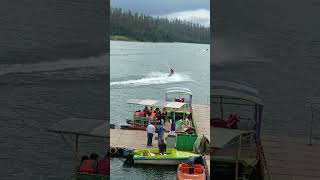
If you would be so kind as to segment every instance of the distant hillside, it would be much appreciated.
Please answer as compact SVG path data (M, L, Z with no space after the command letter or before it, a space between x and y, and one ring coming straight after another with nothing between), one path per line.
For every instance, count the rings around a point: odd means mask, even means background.
M160 42L177 42L200 43L210 43L210 28L202 26L202 25L184 21L178 19L172 20L165 18L155 17L126 10L126 11L119 8L111 8L110 17L111 34L111 39L117 40L116 36L117 37L125 37L131 40L143 41Z

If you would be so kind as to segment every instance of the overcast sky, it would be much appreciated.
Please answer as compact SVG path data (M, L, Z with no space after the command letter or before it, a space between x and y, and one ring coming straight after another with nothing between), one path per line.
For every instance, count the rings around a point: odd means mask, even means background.
M187 20L192 22L199 23L206 26L210 26L210 0L111 0L111 7L116 7L124 9L129 9L138 12L155 16L162 16L170 18L178 18L183 20Z

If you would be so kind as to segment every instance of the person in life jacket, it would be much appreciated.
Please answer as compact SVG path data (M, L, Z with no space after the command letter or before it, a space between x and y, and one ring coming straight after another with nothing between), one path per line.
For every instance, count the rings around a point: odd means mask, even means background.
M140 110L136 111L135 111L134 115L135 117L140 116Z
M104 159L99 160L98 165L98 173L101 175L110 175L110 152L107 152L106 157L105 155Z
M96 173L96 171L98 155L94 153L93 152L90 156L90 159L86 159L84 156L82 163L81 161L80 169L80 172L92 173Z

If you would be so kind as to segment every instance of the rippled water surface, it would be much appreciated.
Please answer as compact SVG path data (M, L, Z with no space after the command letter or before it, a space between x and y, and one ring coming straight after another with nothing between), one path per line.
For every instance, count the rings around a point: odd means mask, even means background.
M277 1L273 0L255 1L249 1L244 2L220 1L215 4L215 8L212 10L214 18L213 37L214 44L212 54L211 79L215 78L240 81L244 81L252 85L259 90L265 104L263 120L263 133L290 135L306 135L308 132L307 126L310 119L310 114L305 107L306 102L308 97L315 96L320 96L320 86L319 82L320 72L320 25L318 18L320 10L320 5L318 1L313 0L307 1L291 0ZM320 122L318 113L316 120L315 129L319 135Z

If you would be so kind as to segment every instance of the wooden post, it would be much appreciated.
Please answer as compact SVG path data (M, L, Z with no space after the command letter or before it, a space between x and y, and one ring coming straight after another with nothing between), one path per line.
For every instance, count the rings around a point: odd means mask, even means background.
M220 97L220 103L221 113L221 117L222 121L224 118L223 117L224 115L222 101L222 97Z
M239 142L237 152L236 161L235 176L235 180L239 179L238 178L239 170L239 160L241 151L241 147L242 135L240 135L239 140Z
M75 158L74 162L75 164L74 165L75 169L75 173L76 175L78 171L77 167L78 168L79 163L78 156L79 158L78 153L78 136L80 135L76 134L76 140L75 149L75 153L74 151L75 156L74 158Z
M313 130L313 126L312 128L313 124L313 120L314 116L313 110L311 105L311 119L310 126L309 141L309 145L312 145L312 137L313 131L312 133Z

